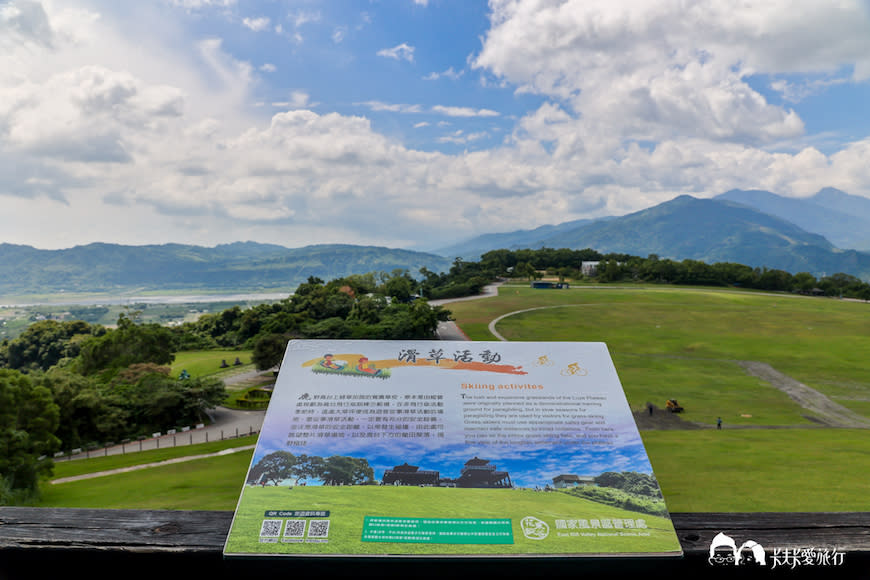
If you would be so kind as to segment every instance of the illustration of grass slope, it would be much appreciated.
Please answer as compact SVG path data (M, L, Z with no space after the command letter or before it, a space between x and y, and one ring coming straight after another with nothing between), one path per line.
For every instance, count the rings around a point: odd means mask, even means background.
M669 519L624 510L573 497L565 493L512 489L499 490L373 486L312 487L245 487L227 547L229 553L280 553L340 554L365 552L371 554L489 554L512 553L542 554L551 553L625 553L674 551L679 548ZM419 518L509 518L512 523L514 545L400 543L360 542L365 516ZM328 510L330 522L328 543L310 544L259 543L259 534L264 515L268 510ZM594 520L644 520L645 529L599 530L612 535L600 537L593 530L576 528L557 529L557 521ZM530 514L548 522L551 531L545 540L532 540L524 538L519 522ZM618 535L622 533L650 533L646 536ZM581 537L580 531L593 534Z

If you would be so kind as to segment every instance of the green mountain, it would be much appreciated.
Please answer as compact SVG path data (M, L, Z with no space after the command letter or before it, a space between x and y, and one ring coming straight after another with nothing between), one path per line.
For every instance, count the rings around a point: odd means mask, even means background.
M97 243L60 250L42 250L20 245L0 244L0 295L65 292L122 292L126 290L188 290L205 289L229 291L279 288L291 290L312 275L327 280L352 274L406 269L416 277L421 266L437 272L449 270L452 260L431 254L379 247L346 245L316 245L292 249L277 245L241 242L210 247L175 244L137 246Z
M870 199L847 194L833 188L827 188L808 198L790 198L759 190L731 190L713 199L736 202L747 205L765 213L787 220L809 232L822 235L837 247L854 249L861 251L870 251Z
M746 205L715 199L699 199L688 196L681 196L657 206L624 216L595 221L565 230L526 246L512 245L510 235L500 238L508 248L526 247L537 248L543 247L580 249L591 248L603 253L625 253L644 257L650 254L678 260L693 259L709 262L732 262L793 272L809 272L816 276L842 272L870 280L870 254L849 250L839 250L821 235L811 233L786 220L764 213Z

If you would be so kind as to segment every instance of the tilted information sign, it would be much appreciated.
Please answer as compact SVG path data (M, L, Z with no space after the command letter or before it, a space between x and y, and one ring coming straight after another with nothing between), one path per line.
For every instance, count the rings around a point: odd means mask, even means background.
M680 545L608 350L603 343L295 340L289 342L225 546L225 556L574 556L681 555Z

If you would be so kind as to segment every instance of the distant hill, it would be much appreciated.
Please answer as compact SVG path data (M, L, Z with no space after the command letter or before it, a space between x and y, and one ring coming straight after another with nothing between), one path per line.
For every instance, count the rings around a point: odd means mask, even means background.
M121 292L125 290L183 290L206 289L233 291L263 288L286 288L291 290L312 275L327 280L352 274L406 269L416 276L421 266L439 273L448 270L453 260L432 254L380 247L345 245L316 245L292 249L277 245L240 242L209 247L175 244L137 246L97 243L60 250L42 250L20 245L0 244L0 295L65 292Z
M719 199L699 199L688 196L681 196L657 206L624 216L594 221L571 228L559 228L558 233L539 239L525 247L538 248L542 247L579 249L590 248L606 253L626 253L643 257L654 253L663 258L701 260L707 262L735 262L752 266L786 270L793 273L804 271L817 276L842 272L870 280L870 254L849 250L839 250L823 236L809 232L784 219L767 214L746 205ZM481 237L469 242L470 247L480 248ZM510 234L503 234L500 239L508 243L513 239ZM489 246L484 251L498 248Z
M825 237L838 248L870 251L870 199L847 194L834 188L826 188L809 198L790 198L759 190L732 190L713 198L740 203L789 221L810 232L816 233Z
M570 231L594 221L593 219L582 219L562 223L557 225L546 225L530 230L521 230L505 233L484 234L470 240L435 250L435 253L452 259L458 257L471 261L477 261L482 254L494 249L513 249L542 247L544 241L563 232Z

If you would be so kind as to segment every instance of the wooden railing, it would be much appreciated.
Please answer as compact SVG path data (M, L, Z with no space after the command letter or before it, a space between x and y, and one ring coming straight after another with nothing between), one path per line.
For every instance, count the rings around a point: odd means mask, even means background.
M222 550L232 518L232 511L165 511L0 507L0 580L68 577L83 572L88 580L96 578L234 578L238 579L289 578L346 578L407 576L411 569L422 580L430 569L437 576L456 574L456 580L472 578L518 577L516 572L538 578L573 578L597 571L609 579L629 575L640 580L670 573L672 578L746 577L747 572L754 576L787 578L816 577L870 579L870 513L671 513L684 554L681 558L427 558L331 558L223 559ZM738 544L751 539L764 546L767 565L752 569L708 563L710 543L720 531L732 537Z

